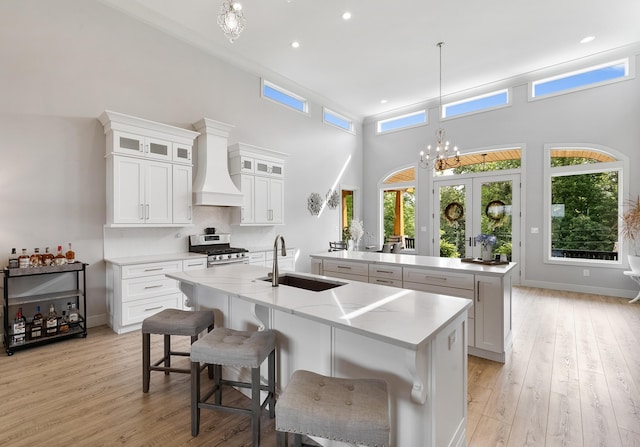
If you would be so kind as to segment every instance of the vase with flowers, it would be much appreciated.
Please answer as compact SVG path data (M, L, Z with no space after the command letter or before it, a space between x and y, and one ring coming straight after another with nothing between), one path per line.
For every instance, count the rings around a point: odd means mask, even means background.
M352 219L349 228L349 232L352 243L350 246L353 250L353 247L358 247L359 241L364 234L363 223L361 220L356 219Z
M621 218L620 235L629 242L628 257L630 267L633 272L640 273L640 195L634 200L630 200L626 209Z
M482 260L485 261L491 261L493 258L493 252L492 254L493 247L496 243L497 239L495 235L487 234L480 234L475 237L475 242L481 244Z

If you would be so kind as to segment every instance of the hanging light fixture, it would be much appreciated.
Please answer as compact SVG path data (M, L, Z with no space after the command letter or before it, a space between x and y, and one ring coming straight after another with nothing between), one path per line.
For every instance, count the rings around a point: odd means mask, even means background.
M238 38L245 26L245 19L242 10L242 6L238 1L232 0L225 0L221 7L217 21L224 33L231 43Z
M420 152L420 167L425 169L431 167L440 172L452 168L460 166L460 154L457 146L450 147L450 143L446 138L445 130L439 126L435 133L436 140L435 145L435 154L432 155L432 146L428 144L426 155L424 150ZM440 85L439 98L439 115L441 119L443 115L442 112L442 47L445 42L438 42L440 57L440 76L439 81Z

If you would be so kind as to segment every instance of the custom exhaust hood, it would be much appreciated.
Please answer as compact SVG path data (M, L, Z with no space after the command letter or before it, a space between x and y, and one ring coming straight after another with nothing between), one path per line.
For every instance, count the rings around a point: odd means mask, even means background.
M227 149L229 133L234 126L224 123L204 118L193 125L200 135L197 139L197 164L195 178L193 185L193 205L226 206L242 206L243 195L230 178L228 167L228 154Z

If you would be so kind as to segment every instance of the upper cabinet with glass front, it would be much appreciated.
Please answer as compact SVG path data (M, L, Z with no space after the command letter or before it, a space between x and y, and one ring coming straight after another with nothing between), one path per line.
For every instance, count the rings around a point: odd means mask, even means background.
M191 179L193 142L199 133L193 131L150 121L106 110L99 118L104 127L106 139L107 177L107 225L135 227L146 226L184 226L192 223L192 188Z

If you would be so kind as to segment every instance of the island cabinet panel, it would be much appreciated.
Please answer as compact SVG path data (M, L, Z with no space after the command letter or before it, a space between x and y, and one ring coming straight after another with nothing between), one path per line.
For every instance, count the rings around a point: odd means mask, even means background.
M466 273L458 273L441 270L404 267L403 272L403 282L426 284L450 288L473 290L474 286L474 275Z
M369 273L368 264L364 263L340 260L324 260L323 265L324 275L329 276L352 280L365 282L369 282Z
M369 273L369 282L382 285L386 285L396 287L403 287L403 274L402 267L398 266L378 264L369 264L368 275Z
M503 363L511 346L511 286L514 263L498 266L476 266L453 259L424 256L406 256L380 253L346 252L311 254L312 273L341 278L364 281L367 274L370 283L458 297L470 300L473 305L467 310L467 337L470 354ZM363 268L368 267L366 274Z

